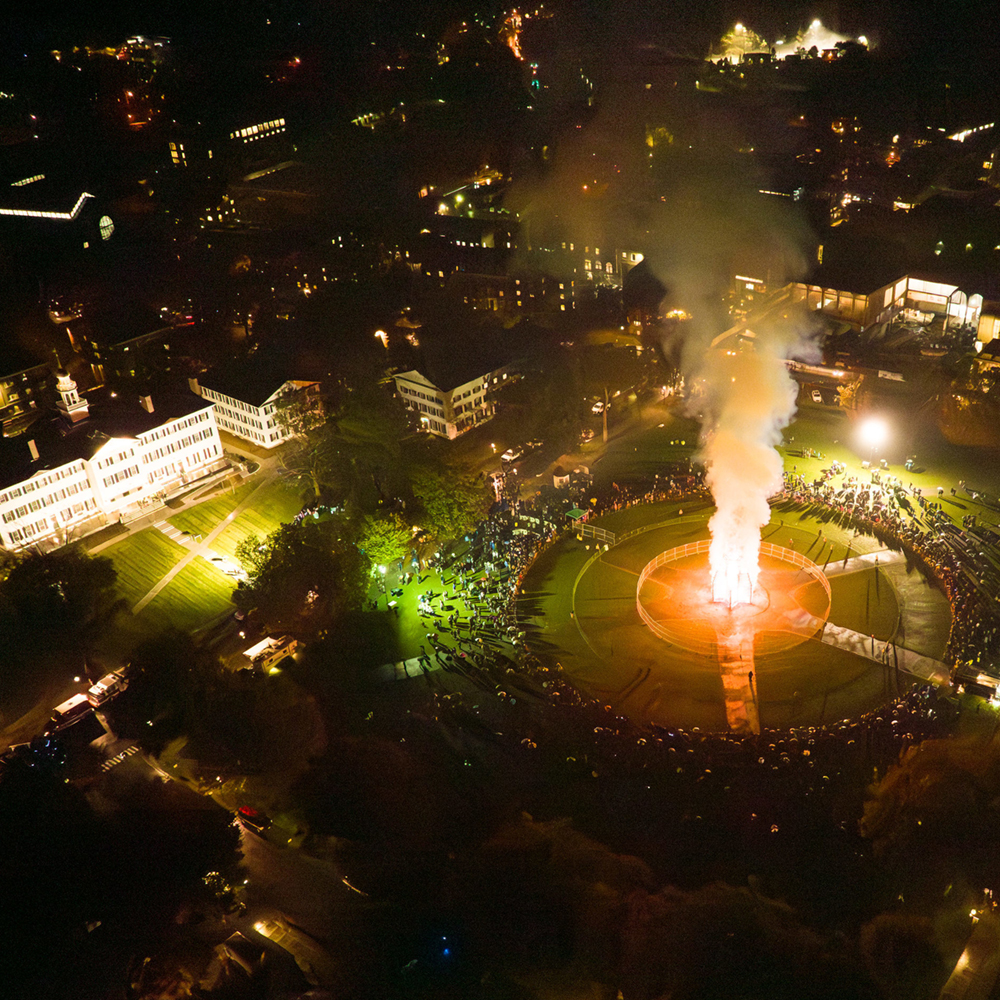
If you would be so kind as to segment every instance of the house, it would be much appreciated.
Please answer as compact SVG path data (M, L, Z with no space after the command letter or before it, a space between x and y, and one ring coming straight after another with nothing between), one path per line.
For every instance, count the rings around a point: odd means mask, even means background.
M302 430L319 423L322 413L319 382L286 377L280 366L257 357L216 368L189 382L192 391L214 404L219 428L237 437L267 449L276 447Z
M13 551L31 545L51 549L116 521L138 516L186 486L228 469L217 429L213 404L185 391L160 396L125 399L106 389L83 398L70 374L61 369L56 372L56 415L42 413L16 437L0 439L0 547Z
M419 423L420 429L436 436L453 439L473 428L489 421L495 413L494 395L497 391L513 380L513 371L507 365L475 374L470 366L447 366L449 370L434 370L435 379L416 369L394 375L396 389L404 404Z

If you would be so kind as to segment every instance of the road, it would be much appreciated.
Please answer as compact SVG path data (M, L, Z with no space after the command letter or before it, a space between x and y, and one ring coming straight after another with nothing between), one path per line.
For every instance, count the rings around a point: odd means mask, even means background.
M274 844L270 840L243 829L241 844L249 880L246 900L250 911L248 916L277 910L286 914L301 928L314 937L322 940L329 936L331 929L352 919L354 910L365 897L349 888L332 862L312 857L296 849Z

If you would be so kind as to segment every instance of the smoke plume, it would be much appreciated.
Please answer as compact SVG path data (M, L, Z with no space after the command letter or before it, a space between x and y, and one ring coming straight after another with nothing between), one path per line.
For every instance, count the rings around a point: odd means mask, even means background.
M750 602L757 582L761 529L770 519L769 498L782 487L783 462L776 448L796 409L797 385L786 370L785 357L805 355L811 342L801 336L799 324L783 318L780 322L765 322L747 333L755 338L741 345L734 343L706 352L696 373L691 402L699 406L702 423L700 458L706 469L706 481L717 507L709 523L712 539L709 555L715 598L730 603Z
M605 87L596 117L553 149L534 178L524 178L509 192L507 202L531 227L537 245L544 245L546 230L556 240L644 253L644 264L668 291L660 311L681 308L692 317L664 335L664 355L678 365L688 387L690 411L702 420L701 458L718 510L712 520L712 565L756 578L761 526L769 520L768 498L781 487L782 460L775 449L795 411L796 387L783 362L786 357L805 359L816 352L806 316L782 302L748 332L714 348L713 342L733 324L725 304L735 276L745 274L765 283L772 293L805 273L816 244L795 201L761 194L772 186L752 151L759 146L777 155L786 136L790 108L755 105L751 116L737 100L705 104L690 80L664 90L635 88L632 78L623 74ZM628 62L620 52L616 63Z

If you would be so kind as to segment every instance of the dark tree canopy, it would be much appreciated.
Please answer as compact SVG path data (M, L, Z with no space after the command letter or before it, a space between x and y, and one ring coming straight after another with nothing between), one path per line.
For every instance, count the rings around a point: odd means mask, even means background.
M262 542L255 537L242 542L238 555L250 575L234 592L234 602L245 611L257 610L269 626L276 629L317 629L343 612L360 606L367 591L366 561L348 533L342 520L334 519L321 522L306 517L302 522L283 525Z
M429 466L418 466L411 472L412 488L420 507L421 525L441 540L448 540L458 537L476 526L486 515L493 499L483 479L458 471L440 471Z

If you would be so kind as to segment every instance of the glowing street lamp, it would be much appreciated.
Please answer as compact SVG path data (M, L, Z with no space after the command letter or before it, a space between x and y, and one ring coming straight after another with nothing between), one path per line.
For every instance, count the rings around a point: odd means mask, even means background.
M873 460L875 451L885 443L889 435L888 427L884 420L876 417L872 417L865 420L859 428L861 439L870 449L870 461Z
M387 337L387 333L383 330L377 330L374 334L375 338L380 339L386 349L388 349Z

